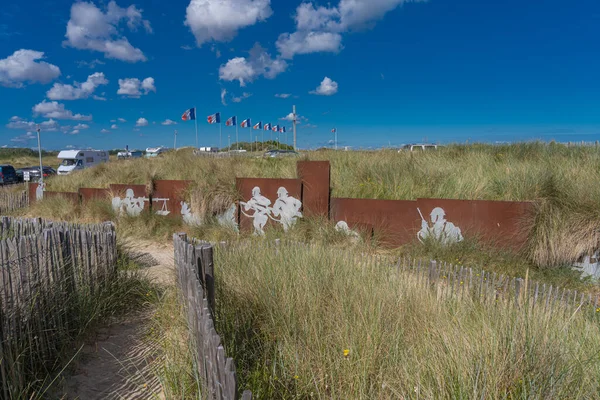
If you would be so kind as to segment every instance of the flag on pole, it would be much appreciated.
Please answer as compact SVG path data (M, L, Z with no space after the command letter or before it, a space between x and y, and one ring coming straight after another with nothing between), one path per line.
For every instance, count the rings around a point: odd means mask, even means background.
M253 129L256 130L261 130L263 127L262 122L259 122L253 126Z
M184 121L193 120L197 119L196 118L195 108L190 108L184 112L181 118Z
M278 132L279 130L279 125L275 125L273 126L272 127L272 131L274 132Z
M286 128L284 126L280 126L282 127L279 127L279 132L282 133L286 133Z
M209 115L207 118L207 122L210 124L220 123L221 121L220 117L220 113L214 113L216 114Z
M270 131L272 126L271 123L267 123L265 124L264 125L264 130L269 131Z
M240 125L243 128L249 128L251 125L251 119L246 119L242 121Z
M237 122L236 120L236 116L233 116L226 120L225 125L228 126L236 126Z
M336 127L335 129L334 127L331 131L332 133L336 133L337 131Z

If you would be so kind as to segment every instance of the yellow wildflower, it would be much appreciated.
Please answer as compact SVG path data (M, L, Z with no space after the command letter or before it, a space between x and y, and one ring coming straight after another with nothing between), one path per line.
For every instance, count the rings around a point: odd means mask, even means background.
M350 350L348 349L344 349L343 352L344 357L348 357L350 353Z

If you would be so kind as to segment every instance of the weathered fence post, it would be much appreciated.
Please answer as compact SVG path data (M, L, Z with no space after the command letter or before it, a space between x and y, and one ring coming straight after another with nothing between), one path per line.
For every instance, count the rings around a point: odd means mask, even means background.
M202 266L206 288L206 294L210 309L213 315L215 311L215 293L214 270L213 247L209 245L203 245L200 250L201 254Z

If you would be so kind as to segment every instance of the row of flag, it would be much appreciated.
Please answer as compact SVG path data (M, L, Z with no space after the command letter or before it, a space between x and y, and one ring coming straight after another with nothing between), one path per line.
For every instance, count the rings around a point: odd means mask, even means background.
M246 129L251 127L256 130L261 130L285 133L286 131L286 126L274 125L270 123L266 123L263 125L262 121L259 122L253 125L250 118L242 120L239 126ZM192 120L196 120L196 108L191 108L184 112L181 118L184 121ZM221 116L219 112L208 116L207 117L207 122L210 124L221 124ZM226 126L237 126L237 116L229 117L225 122Z

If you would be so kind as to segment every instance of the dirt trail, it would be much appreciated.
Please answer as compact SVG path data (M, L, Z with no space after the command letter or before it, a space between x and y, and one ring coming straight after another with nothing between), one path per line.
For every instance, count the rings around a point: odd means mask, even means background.
M113 323L109 326L97 332L94 339L85 344L75 365L75 372L67 378L63 386L63 399L79 399L83 400L116 399L138 400L145 399L165 399L164 394L153 370L157 351L144 340L147 329L147 324L153 313L149 311L132 313ZM174 277L173 247L147 243L136 243L136 245L127 245L126 248L132 258L158 283L168 285L173 283Z

